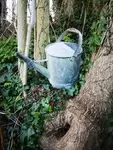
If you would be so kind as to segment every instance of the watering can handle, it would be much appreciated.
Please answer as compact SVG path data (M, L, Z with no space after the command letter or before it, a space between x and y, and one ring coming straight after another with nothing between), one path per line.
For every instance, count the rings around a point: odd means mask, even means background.
M82 35L80 31L74 28L70 28L68 29L62 33L56 41L56 42L60 42L64 36L65 36L67 32L72 32L78 34L79 37L78 42L78 48L82 46L82 42L83 38L82 40Z

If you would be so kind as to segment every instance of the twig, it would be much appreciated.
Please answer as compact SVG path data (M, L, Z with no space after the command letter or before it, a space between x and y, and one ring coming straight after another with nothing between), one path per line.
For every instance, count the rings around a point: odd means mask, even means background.
M84 19L82 29L82 35L83 35L86 22L87 13L86 8L84 14Z
M9 150L12 150L13 142L13 140L14 130L16 126L20 116L21 112L20 113L14 125L14 127L10 137L10 141Z
M0 37L1 38L2 38L7 29L13 34L16 36L16 34L14 34L14 32L9 29L12 24L13 26L13 23L10 23L5 29ZM16 30L15 29L15 31L16 31Z
M53 31L55 38L56 41L57 39L57 37L54 29L51 21L50 20L50 25Z
M3 47L4 48L8 43L13 36L14 35L10 36L6 42L0 49L1 51Z

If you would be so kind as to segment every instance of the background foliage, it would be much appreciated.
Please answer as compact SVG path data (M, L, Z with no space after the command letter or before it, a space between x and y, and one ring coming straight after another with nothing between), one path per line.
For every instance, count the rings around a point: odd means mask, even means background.
M89 69L93 63L91 55L97 51L103 42L104 36L107 26L108 4L107 6L108 0L92 0L94 1L87 0L77 1L73 1L73 5L69 7L63 7L70 4L65 0L65 4L63 1L56 0L54 3L54 8L56 12L55 21L56 22L52 22L52 28L58 36L63 31L69 27L75 27L79 29L83 34L84 39L83 44L83 52L82 59L83 57L83 62L80 73L79 78L72 88L68 90L65 89L59 90L52 88L47 79L31 69L29 69L28 76L28 85L24 87L22 85L18 75L17 60L15 56L15 52L17 51L17 45L15 37L11 37L8 39L5 38L0 40L0 87L0 109L4 117L5 123L2 124L5 130L5 146L7 150L15 149L30 150L41 149L39 146L38 140L44 130L43 127L44 122L51 119L55 115L57 115L58 111L64 109L66 100L75 96L79 93L80 88L84 85L85 81L85 76ZM113 119L112 114L106 117L107 121L105 129L107 134L104 136L104 143L102 143L102 150L106 149L107 150L111 148L112 146L110 142L113 136ZM72 42L75 41L75 35L67 34L63 40ZM53 30L50 30L50 36L52 43L55 39L55 36ZM27 98L23 98L23 89L25 89L27 93ZM68 13L71 7L73 7L72 12ZM33 41L32 39L31 49L33 49Z

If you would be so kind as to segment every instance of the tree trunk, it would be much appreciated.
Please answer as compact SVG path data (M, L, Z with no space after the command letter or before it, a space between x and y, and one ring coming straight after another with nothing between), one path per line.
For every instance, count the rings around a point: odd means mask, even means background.
M7 9L6 8L6 0L0 0L0 25L3 25L3 22L6 18Z
M16 0L12 0L12 22L14 22L15 24L16 20Z
M104 117L110 112L111 112L112 107L112 103L113 83L113 52L109 51L111 53L105 53L108 47L110 51L112 45L113 48L113 34L111 38L111 36L110 31L112 34L113 28L113 22L112 20L112 24L105 42L99 56L95 61L86 78L86 82L84 86L80 91L79 95L73 99L69 100L66 106L66 107L65 111L60 112L59 115L50 122L45 123L45 132L40 140L43 150L100 150L100 142L101 144L100 136L103 130L104 126L103 122L105 118ZM109 42L108 41L108 37L110 37Z
M34 52L34 58L37 60L45 58L45 47L47 44L49 40L49 0L38 0L37 7L37 47L35 51Z
M25 51L26 38L27 26L27 0L17 0L17 34L18 48L18 52L22 53L23 55ZM24 63L19 60L18 62L18 66L20 75L20 77L23 83L23 75Z

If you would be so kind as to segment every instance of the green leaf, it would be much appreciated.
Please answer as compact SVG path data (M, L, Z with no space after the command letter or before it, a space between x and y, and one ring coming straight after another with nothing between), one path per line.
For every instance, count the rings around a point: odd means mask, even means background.
M4 82L4 87L7 86L11 86L13 84L10 82L6 82L5 84Z
M27 132L27 137L29 140L31 136L35 134L34 129L31 127L30 127Z

